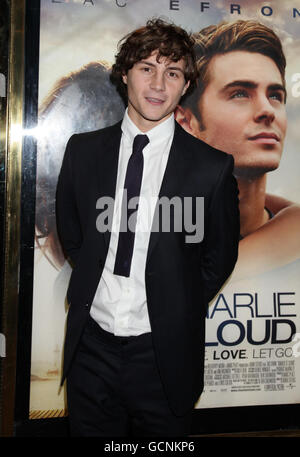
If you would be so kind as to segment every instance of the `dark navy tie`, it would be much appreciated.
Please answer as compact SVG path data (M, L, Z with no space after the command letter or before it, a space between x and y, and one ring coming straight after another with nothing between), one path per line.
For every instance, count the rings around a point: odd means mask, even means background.
M137 206L135 205L129 209L128 204L132 198L139 198L143 172L143 150L149 141L147 135L138 135L134 138L133 147L133 151L128 162L124 186L124 192L122 202L121 223L114 269L114 274L121 276L129 277L133 252L135 233L137 210ZM129 218L131 223L128 225ZM134 212L135 214L131 217Z

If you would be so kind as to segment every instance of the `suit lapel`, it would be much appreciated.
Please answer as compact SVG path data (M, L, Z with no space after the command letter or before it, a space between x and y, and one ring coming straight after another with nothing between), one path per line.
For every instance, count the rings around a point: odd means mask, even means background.
M122 133L121 128L121 122L120 122L111 128L110 136L101 145L103 153L98 155L99 184L100 195L102 196L109 197L115 200L116 187L118 167L119 153L121 137ZM111 232L111 226L109 230L104 232L104 238L107 250L108 249Z
M184 158L182 152L184 145L182 133L186 134L176 121L175 124L175 129L173 141L171 146L166 168L162 182L158 198L165 197L170 199L176 195L180 195L181 179L184 175L182 171L184 168ZM151 231L147 256L147 263L158 241L160 235L160 231ZM155 213L158 211L158 203L156 206Z

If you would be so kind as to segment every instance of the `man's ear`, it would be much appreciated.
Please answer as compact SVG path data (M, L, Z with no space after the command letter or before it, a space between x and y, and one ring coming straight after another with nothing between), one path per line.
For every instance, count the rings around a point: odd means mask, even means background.
M123 83L127 85L127 76L128 75L124 74L122 76Z
M199 122L196 117L188 107L183 107L179 105L177 105L177 106L174 113L175 119L187 132L196 137L201 139L201 134L200 129Z

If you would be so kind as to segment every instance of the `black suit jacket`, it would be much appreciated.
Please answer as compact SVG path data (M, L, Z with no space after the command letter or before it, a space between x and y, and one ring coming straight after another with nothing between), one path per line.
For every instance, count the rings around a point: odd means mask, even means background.
M208 302L214 297L233 270L237 258L239 234L238 194L236 181L232 174L233 166L232 156L217 150L188 134L176 123L174 137L159 195L169 197L204 197L204 239L197 243L186 243L184 227L182 232L151 232L146 263L145 276L147 303L157 363L170 405L175 414L182 415L193 407L203 388L204 347L205 337L205 319ZM95 226L99 211L95 205L100 196L114 197L117 175L119 148L121 136L121 122L113 126L98 131L73 135L68 142L58 181L57 194L57 215L58 231L62 245L73 266L73 270L68 288L67 299L70 306L68 314L64 356L63 380L66 377L83 330L104 266L110 239L110 232L100 233Z

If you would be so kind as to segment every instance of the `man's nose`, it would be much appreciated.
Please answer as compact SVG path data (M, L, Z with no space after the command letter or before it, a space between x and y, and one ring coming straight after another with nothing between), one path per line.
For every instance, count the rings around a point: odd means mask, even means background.
M254 116L256 122L264 122L268 125L272 123L274 121L275 117L275 110L270 101L268 97L264 96L259 98L256 103Z
M158 91L162 91L165 90L165 83L164 74L162 73L157 72L152 76L150 85L151 89Z

